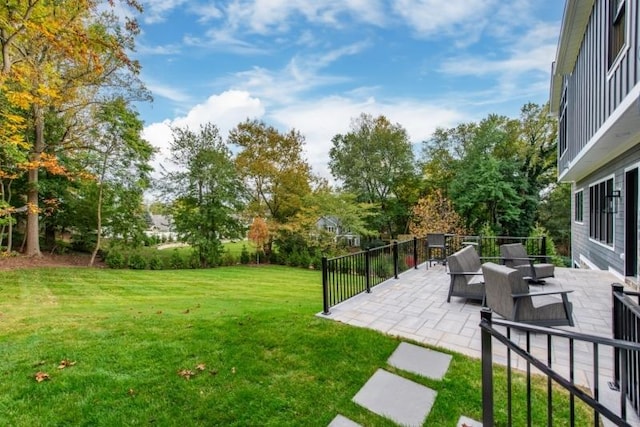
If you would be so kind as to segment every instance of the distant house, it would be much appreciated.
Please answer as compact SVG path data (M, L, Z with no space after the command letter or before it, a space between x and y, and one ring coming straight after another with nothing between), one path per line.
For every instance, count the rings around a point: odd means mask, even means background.
M640 60L639 31L640 8L637 0L567 0L556 55L552 70L550 106L558 121L558 181L571 183L573 192L572 205L572 259L574 266L607 270L630 282L638 282L639 226L640 114Z
M146 231L147 236L151 236L158 237L164 240L169 239L175 240L177 237L177 233L174 232L173 229L172 217L167 215L150 214L148 215L149 227Z
M352 232L347 228L341 226L339 219L333 216L323 216L315 223L318 229L324 230L334 235L335 242L344 244L350 247L355 247L360 246L360 236L357 234Z

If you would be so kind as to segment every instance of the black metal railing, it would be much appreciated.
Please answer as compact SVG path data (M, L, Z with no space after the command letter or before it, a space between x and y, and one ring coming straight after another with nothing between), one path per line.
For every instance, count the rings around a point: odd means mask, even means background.
M613 304L612 316L613 334L613 338L637 343L640 343L640 292L624 291L623 284L612 284ZM635 412L640 416L640 353L637 352L629 354L625 357L625 366L621 368L621 350L614 348L614 375L613 386L619 389L621 384L621 375L626 372L626 395ZM636 297L636 302L632 297Z
M322 257L323 313L328 314L331 307L363 292L368 292L376 285L412 268L416 268L427 260L426 247L428 240L424 237L394 243L376 248L333 258ZM445 234L446 257L469 244L476 246L479 256L486 260L500 257L499 245L513 243L522 243L531 257L547 257L546 237L476 236Z
M526 361L526 425L545 424L550 426L559 423L554 421L553 395L558 392L558 386L568 392L568 425L576 426L576 397L591 408L593 425L600 426L600 418L603 417L620 426L632 426L627 418L625 393L629 385L628 360L640 355L640 344L619 339L614 339L496 319L492 319L492 311L484 308L481 313L481 330L483 425L489 427L496 424L514 425L514 382L512 376L513 371L522 371L514 367L514 354ZM618 408L612 408L601 400L600 379L600 367L603 348L613 348L613 355L620 360L620 399ZM500 416L507 419L494 420L494 376L499 375L494 372L492 347L494 340L505 346L507 350L506 363L506 402L501 401ZM546 403L537 398L533 403L532 394L532 368L537 368L547 379ZM568 378L555 369L552 349L560 347L568 343ZM594 386L592 395L575 383L576 364L591 371L592 377L589 381ZM538 341L546 341L546 361L532 355L531 336L536 337ZM546 422L533 423L533 404L546 406ZM591 347L593 354L591 364L584 360L576 361L576 347L580 348ZM525 347L523 348L511 339L514 330L518 334L525 334ZM536 347L535 351L539 353L541 349Z
M401 242L395 242L391 244L367 250L330 259L322 257L323 313L328 314L331 307L363 292L370 292L371 288L391 278L398 278L399 274L410 269L415 268L426 260L425 238L414 238L414 239Z
M475 246L479 256L483 258L496 258L500 257L500 246L504 244L521 243L523 244L528 255L532 257L543 258L547 257L547 251L546 236L530 237L504 236L471 236L446 234L445 241L447 256L452 254L466 245L471 244Z

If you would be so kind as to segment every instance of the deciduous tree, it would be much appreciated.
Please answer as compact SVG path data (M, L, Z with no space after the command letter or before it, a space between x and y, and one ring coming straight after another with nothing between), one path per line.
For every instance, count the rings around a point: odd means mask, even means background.
M351 129L348 133L335 135L332 139L333 146L330 151L330 167L333 177L342 182L343 188L347 191L356 194L361 202L373 203L380 206L380 212L374 224L380 231L393 235L406 231L407 227L409 209L417 199L418 192L415 168L415 161L410 140L406 131L400 124L393 124L384 116L374 117L364 113L352 121Z
M170 160L177 166L179 170L163 172L163 193L173 201L172 213L176 231L195 249L201 267L216 265L220 259L223 238L240 238L243 234L243 227L240 221L240 214L243 208L244 191L242 182L238 176L229 150L220 137L218 128L214 124L208 123L199 128L197 132L189 129L176 127L172 129L173 137Z
M307 160L303 157L304 137L295 129L283 134L273 127L256 120L247 120L232 130L229 135L229 142L240 149L235 159L235 164L249 192L248 210L254 216L262 216L272 223L275 232L297 214L303 205L304 197L310 193L314 178ZM266 246L267 253L271 251L271 239Z

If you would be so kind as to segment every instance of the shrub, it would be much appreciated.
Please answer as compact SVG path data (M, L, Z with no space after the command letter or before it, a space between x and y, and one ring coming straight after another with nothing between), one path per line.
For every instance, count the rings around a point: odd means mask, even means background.
M393 274L393 260L386 256L384 257L380 257L378 261L375 266L375 273L378 277L383 278L390 278Z
M186 263L185 259L181 256L180 252L176 249L175 248L169 260L169 264L170 268L175 269L182 269L186 267Z
M227 251L223 254L221 262L225 266L232 266L237 264L237 260L235 256L231 253Z
M149 268L152 270L161 270L164 268L164 264L162 260L159 256L155 255L154 254L149 261Z
M108 267L114 269L121 269L127 266L126 260L124 254L118 249L113 248L109 250L109 251L105 259L105 262Z
M250 255L245 245L243 245L242 248L240 256L240 263L244 265L248 264L250 261Z
M138 252L133 252L135 253L130 254L129 258L128 263L129 268L136 270L143 270L147 268L147 263L146 259L142 256L142 254Z

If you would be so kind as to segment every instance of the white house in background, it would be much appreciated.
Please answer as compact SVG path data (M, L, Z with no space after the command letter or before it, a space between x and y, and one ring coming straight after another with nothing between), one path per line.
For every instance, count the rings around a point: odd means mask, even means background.
M360 236L341 226L339 219L333 216L323 216L315 223L318 229L324 230L334 235L335 243L343 243L347 246L352 247L356 247L360 246Z
M174 232L173 229L172 217L167 215L150 214L149 217L150 222L148 230L145 232L147 236L154 237L158 237L164 240L170 239L175 241L177 238L177 233Z
M611 271L623 280L637 284L639 239L638 214L640 154L640 48L638 25L640 9L638 0L567 0L555 60L552 67L550 107L558 119L558 181L572 184L572 258L574 266Z

